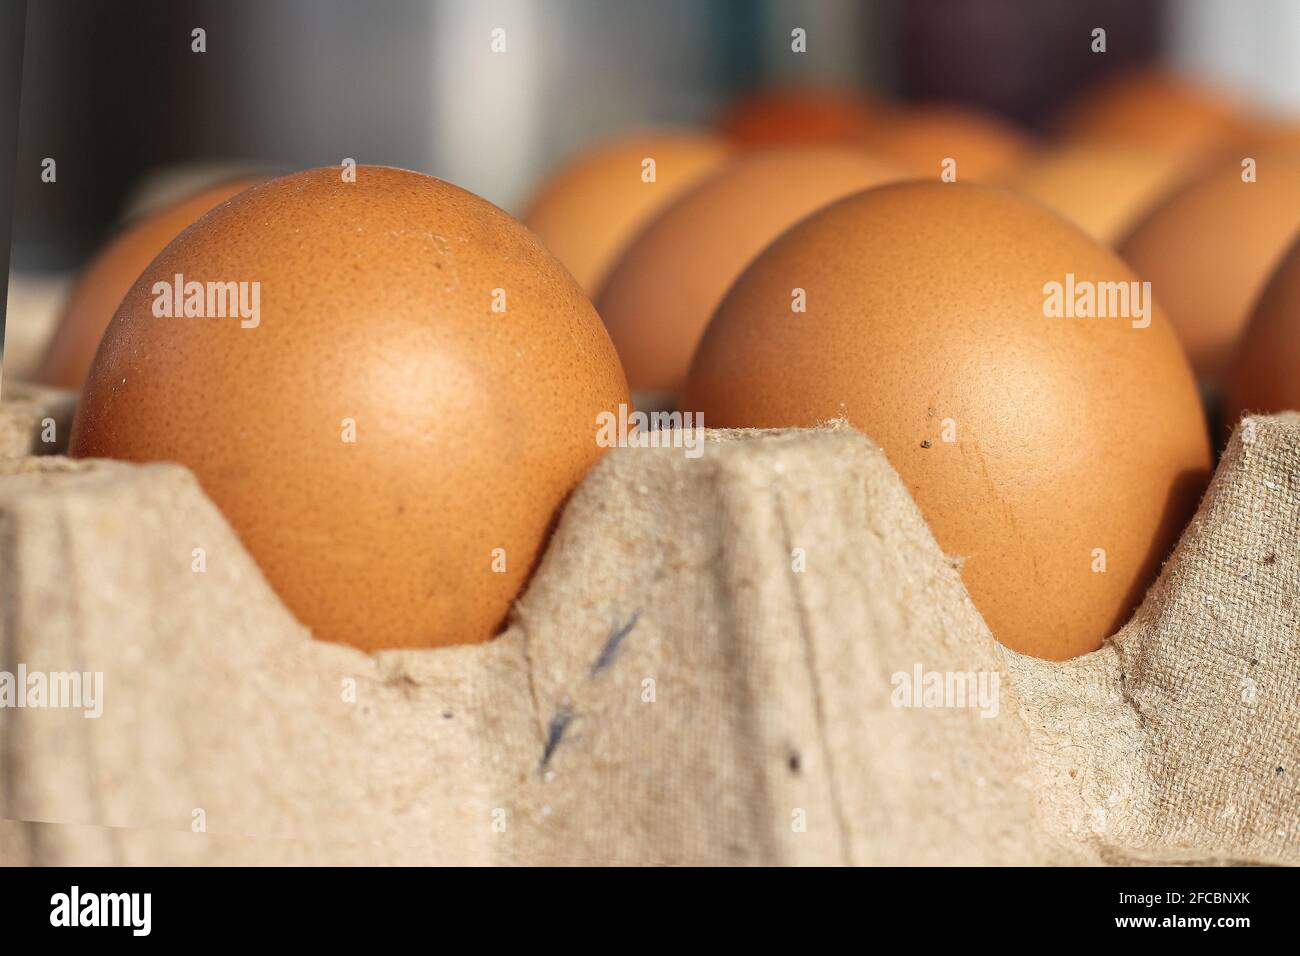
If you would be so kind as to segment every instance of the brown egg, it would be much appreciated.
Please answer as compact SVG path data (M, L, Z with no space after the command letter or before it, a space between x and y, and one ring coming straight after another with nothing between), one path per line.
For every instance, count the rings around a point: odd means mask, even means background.
M1300 119L1288 116L1265 115L1256 119L1251 123L1242 148L1249 155L1250 150L1276 147L1293 150L1300 149Z
M81 388L100 340L114 313L135 281L159 252L184 229L214 207L267 177L246 177L219 183L129 224L92 259L79 276L36 373L38 382L65 388Z
M187 230L163 251L128 294L105 335L81 398L71 436L72 456L183 462L226 516L287 606L320 638L371 649L481 642L496 633L540 553L561 502L599 457L597 415L629 401L624 376L599 318L572 277L521 224L479 197L427 175L384 167L357 167L355 182L344 182L338 167L304 171L253 188ZM237 282L245 308L233 317L166 316L168 288L179 274L203 294L180 298L210 314L224 312L207 283ZM187 557L198 541L178 543Z
M596 303L623 362L632 388L649 392L676 392L684 382L694 348L710 317L733 280L769 242L802 217L839 197L899 177L897 169L856 148L827 146L776 147L748 154L723 168L665 210L641 232L615 266Z
M1075 142L1057 146L1041 153L1006 179L1005 185L1052 208L1105 244L1113 245L1125 236L1135 222L1190 173L1187 155L1176 151L1151 149L1108 143Z
M922 104L901 109L868 140L868 144L878 153L902 166L915 176L940 178L946 160L955 160L956 180L973 182L995 179L1007 175L1028 156L1031 140L1008 121L970 108L932 104Z
M529 204L523 220L546 244L590 295L595 293L616 257L640 227L685 190L722 164L730 151L724 142L713 135L682 130L661 130L622 137L581 152L546 180Z
M1211 383L1218 382L1261 288L1300 227L1300 151L1271 150L1255 152L1257 182L1243 182L1242 156L1215 163L1178 189L1137 224L1118 247L1121 254L1143 278L1152 282L1154 295L1168 313L1182 340L1196 373Z
M1060 132L1064 139L1116 142L1201 156L1234 146L1249 129L1246 107L1229 96L1203 87L1170 72L1155 68L1122 73L1087 91L1066 110L1060 119Z
M1225 393L1225 417L1228 425L1235 425L1247 413L1273 413L1300 409L1300 243L1295 243L1268 282L1238 344L1228 372Z
M758 91L739 98L730 105L719 120L720 130L738 145L749 147L817 143L860 143L878 124L884 111L882 106L867 94L853 90L812 87L790 87Z
M681 408L702 413L708 427L760 428L813 425L842 416L878 442L910 491L944 552L963 558L962 579L996 637L1015 651L1060 660L1095 649L1128 618L1174 544L1209 478L1210 448L1195 384L1172 330L1159 310L1145 311L1134 298L1124 315L1103 318L1048 316L1048 283L1131 283L1137 277L1112 253L1042 206L999 189L925 182L888 185L842 200L800 223L771 245L734 284L699 345ZM806 313L792 311L791 288L806 290Z

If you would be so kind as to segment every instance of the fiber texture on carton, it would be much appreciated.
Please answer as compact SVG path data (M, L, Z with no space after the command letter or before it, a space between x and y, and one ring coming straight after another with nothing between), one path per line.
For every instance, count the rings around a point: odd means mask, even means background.
M0 709L0 818L0 854L9 862L629 863L910 864L1221 862L1297 863L1300 845L1300 415L1249 419L1233 438L1201 509L1132 622L1100 651L1066 663L1028 659L997 644L883 453L852 428L711 434L699 459L670 447L613 449L575 492L505 634L482 646L371 654L313 640L280 603L222 516L182 466L21 457L0 465L0 671L103 672L103 716L52 708ZM899 706L899 687L919 674L968 675L994 696L953 706Z
M53 454L66 450L76 402L76 392L23 383L8 383L3 390L4 401L0 406L0 460L30 455Z

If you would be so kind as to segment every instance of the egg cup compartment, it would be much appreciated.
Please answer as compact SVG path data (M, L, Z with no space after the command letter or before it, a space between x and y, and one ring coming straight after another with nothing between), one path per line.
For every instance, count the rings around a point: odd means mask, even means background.
M697 460L672 447L612 449L570 498L540 567L501 637L482 645L373 654L314 640L277 599L225 520L184 467L30 456L31 440L8 445L24 455L0 464L0 671L102 672L103 716L52 708L0 709L0 863L807 864L1300 863L1300 540L1300 415L1250 419L1236 432L1197 515L1132 621L1099 651L1064 663L1027 658L996 644L883 452L848 426L769 432L713 432ZM955 686L970 674L998 692L980 708L900 692L933 673ZM19 432L45 417L32 396L0 406L0 425Z

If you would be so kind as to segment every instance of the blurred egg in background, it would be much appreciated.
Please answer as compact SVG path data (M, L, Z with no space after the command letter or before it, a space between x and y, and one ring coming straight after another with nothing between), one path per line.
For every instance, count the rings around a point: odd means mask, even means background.
M226 179L158 210L142 214L138 220L129 223L84 267L71 293L35 376L39 383L66 388L80 389L102 336L117 308L138 277L163 248L181 232L213 208L260 181L262 177Z
M1060 134L1064 140L1119 144L1176 151L1188 156L1206 156L1245 141L1249 130L1246 105L1210 87L1201 86L1168 70L1152 69L1121 74L1087 91L1065 110L1061 119Z
M1300 408L1300 243L1295 243L1290 249L1270 278L1237 345L1227 376L1225 400L1225 419L1231 426L1247 413L1270 414Z
M943 174L947 163L951 179L957 181L984 181L1005 175L1021 163L1032 147L1030 138L1007 120L974 109L932 104L922 104L900 109L867 138L867 146L917 177L936 178Z
M1073 142L1048 147L1003 177L1001 181L1022 194L1054 209L1100 241L1112 246L1126 235L1134 223L1161 199L1193 168L1195 163L1178 150L1110 142Z
M1152 287L1155 297L1168 311L1199 377L1217 387L1237 339L1265 282L1300 228L1300 152L1276 147L1246 155L1230 154L1209 165L1143 217L1118 247L1121 254Z
M615 258L639 228L681 192L721 164L730 150L720 138L705 132L663 130L629 135L585 149L548 176L526 207L521 220L543 240L590 295L596 293Z
M787 87L760 91L737 98L717 121L720 131L739 146L748 147L796 143L861 143L870 136L884 120L885 106L862 92L848 89Z
M808 145L775 147L752 152L726 165L667 208L637 236L613 268L595 303L608 327L634 390L658 393L678 391L684 381L692 352L713 312L733 280L763 248L799 219L835 199L901 177L899 168L862 150L843 146Z

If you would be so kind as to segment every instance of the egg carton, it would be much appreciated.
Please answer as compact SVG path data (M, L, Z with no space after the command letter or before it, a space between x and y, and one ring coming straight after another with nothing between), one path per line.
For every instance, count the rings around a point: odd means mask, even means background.
M0 468L0 672L102 674L101 717L54 706L0 709L0 860L10 863L798 864L1297 863L1300 849L1300 414L1248 419L1236 430L1198 513L1131 622L1096 652L1062 663L1024 657L995 642L962 584L957 560L943 554L881 449L842 422L809 431L711 432L698 459L667 446L612 449L570 498L537 573L498 638L482 645L372 653L314 640L277 598L216 507L184 467L32 456L30 438ZM54 395L0 405L10 433L45 419Z

